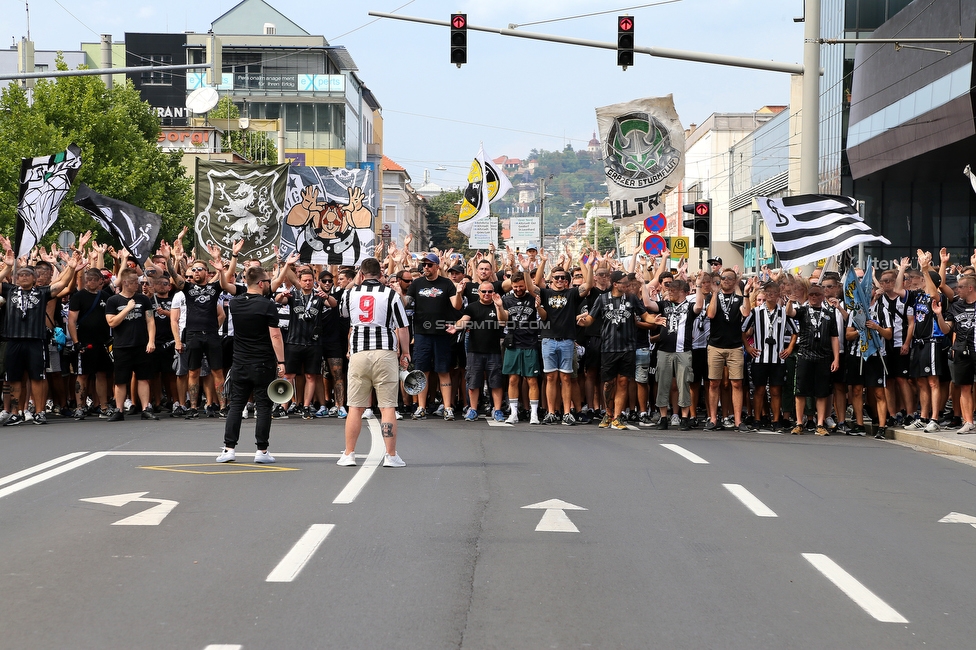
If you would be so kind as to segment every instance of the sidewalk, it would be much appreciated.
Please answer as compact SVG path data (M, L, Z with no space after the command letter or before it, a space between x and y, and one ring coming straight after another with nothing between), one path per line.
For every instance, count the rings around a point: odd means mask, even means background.
M888 438L900 442L938 451L946 454L964 457L976 461L976 434L968 434L960 435L955 433L957 428L943 430L933 433L889 427L887 431Z

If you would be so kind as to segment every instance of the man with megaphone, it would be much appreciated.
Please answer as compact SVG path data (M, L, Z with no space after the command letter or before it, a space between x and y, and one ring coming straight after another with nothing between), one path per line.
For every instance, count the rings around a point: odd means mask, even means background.
M236 459L235 450L239 439L243 410L252 392L256 408L256 421L255 432L256 446L255 463L274 463L275 459L268 452L270 434L272 401L268 388L274 378L284 376L284 348L278 324L279 318L275 304L270 297L270 282L266 269L257 266L246 269L245 277L247 291L236 295L228 304L235 327L232 376L230 382L230 408L225 424L223 448L216 462L231 462Z
M386 449L383 467L402 467L406 464L398 455L396 447L396 423L395 410L398 402L399 380L398 366L406 369L410 361L408 320L398 293L380 282L381 268L377 258L366 258L362 262L355 285L347 288L340 301L340 314L350 320L349 351L349 364L347 376L348 417L345 422L345 449L336 464L343 466L356 466L355 448L362 426L362 413L370 406L371 392L374 388L381 415L381 430Z

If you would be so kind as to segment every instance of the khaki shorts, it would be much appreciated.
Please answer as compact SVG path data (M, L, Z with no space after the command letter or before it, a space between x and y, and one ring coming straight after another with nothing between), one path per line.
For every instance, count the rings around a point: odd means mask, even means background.
M356 352L350 356L347 377L347 404L351 407L369 408L371 404L371 390L375 388L378 408L395 408L398 402L399 376L398 355L396 351L386 350Z
M708 376L710 380L719 380L723 379L723 367L728 366L729 380L740 380L744 378L744 359L743 352L741 347L725 349L708 346L707 350L708 372Z

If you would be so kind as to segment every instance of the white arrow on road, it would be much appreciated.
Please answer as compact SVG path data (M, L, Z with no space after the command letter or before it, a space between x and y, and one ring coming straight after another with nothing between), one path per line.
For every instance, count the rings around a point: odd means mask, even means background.
M111 525L137 525L146 526L159 525L166 516L177 506L179 502L170 500L142 498L147 492L132 493L80 499L81 501L120 507L132 502L139 502L154 503L158 505L131 516L115 522Z
M566 515L565 510L586 510L588 509L557 499L550 500L522 507L522 509L545 509L546 511L535 529L536 532L580 532L573 522Z
M976 528L976 517L956 512L952 512L938 521L938 523L964 523L969 524Z

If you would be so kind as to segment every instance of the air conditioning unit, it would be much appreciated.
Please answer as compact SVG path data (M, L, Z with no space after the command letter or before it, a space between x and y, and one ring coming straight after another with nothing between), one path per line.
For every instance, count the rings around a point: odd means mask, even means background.
M276 35L276 26L271 23L264 23L264 35Z

